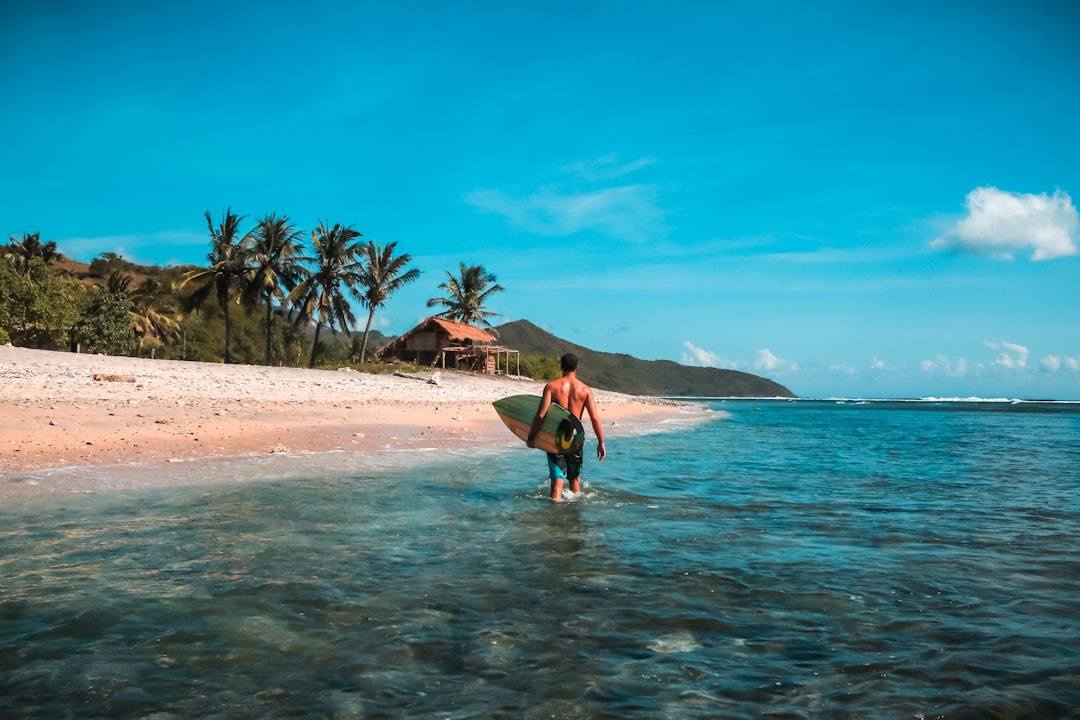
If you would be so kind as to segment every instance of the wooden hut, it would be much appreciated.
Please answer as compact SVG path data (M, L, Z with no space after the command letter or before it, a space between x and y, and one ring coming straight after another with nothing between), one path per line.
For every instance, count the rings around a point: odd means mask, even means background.
M496 337L488 331L467 324L438 317L429 317L412 329L393 340L377 353L377 359L384 361L396 359L429 366L494 374L498 373L501 356L505 355L509 366L511 354L520 363L520 351L498 346Z

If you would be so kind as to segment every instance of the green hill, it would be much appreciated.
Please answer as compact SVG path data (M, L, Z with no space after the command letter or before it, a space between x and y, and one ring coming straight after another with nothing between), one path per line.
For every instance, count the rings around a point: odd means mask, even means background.
M724 369L685 366L671 361L646 361L627 355L594 351L561 339L524 320L519 320L496 327L500 344L528 354L558 357L567 352L573 352L581 361L580 378L587 383L601 389L637 395L673 397L796 397L789 389L773 381L747 373Z

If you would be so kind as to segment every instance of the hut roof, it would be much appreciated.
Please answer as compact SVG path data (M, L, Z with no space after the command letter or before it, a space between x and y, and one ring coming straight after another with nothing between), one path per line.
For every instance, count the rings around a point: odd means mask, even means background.
M395 348L403 347L407 339L416 333L434 331L440 329L446 333L452 342L470 341L487 344L496 342L496 337L485 330L460 322L434 316L425 319L415 327L399 336L380 351L380 355L392 352Z
M451 340L457 341L464 340L470 340L475 342L492 343L496 341L496 337L489 332L462 322L454 321L438 317L432 317L413 330L430 329L429 325L433 323L446 331Z

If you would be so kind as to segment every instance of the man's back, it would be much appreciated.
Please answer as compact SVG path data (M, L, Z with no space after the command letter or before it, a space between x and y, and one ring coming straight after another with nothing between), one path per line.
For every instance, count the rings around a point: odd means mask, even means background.
M584 383L572 375L562 377L547 384L547 388L553 401L566 408L576 417L581 419L591 394L591 389Z

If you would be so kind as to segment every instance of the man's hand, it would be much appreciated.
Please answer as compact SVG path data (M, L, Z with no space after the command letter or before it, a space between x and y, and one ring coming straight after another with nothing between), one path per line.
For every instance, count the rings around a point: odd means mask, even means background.
M597 454L598 460L603 460L606 456L606 449L604 441L600 440L598 444L597 449Z

